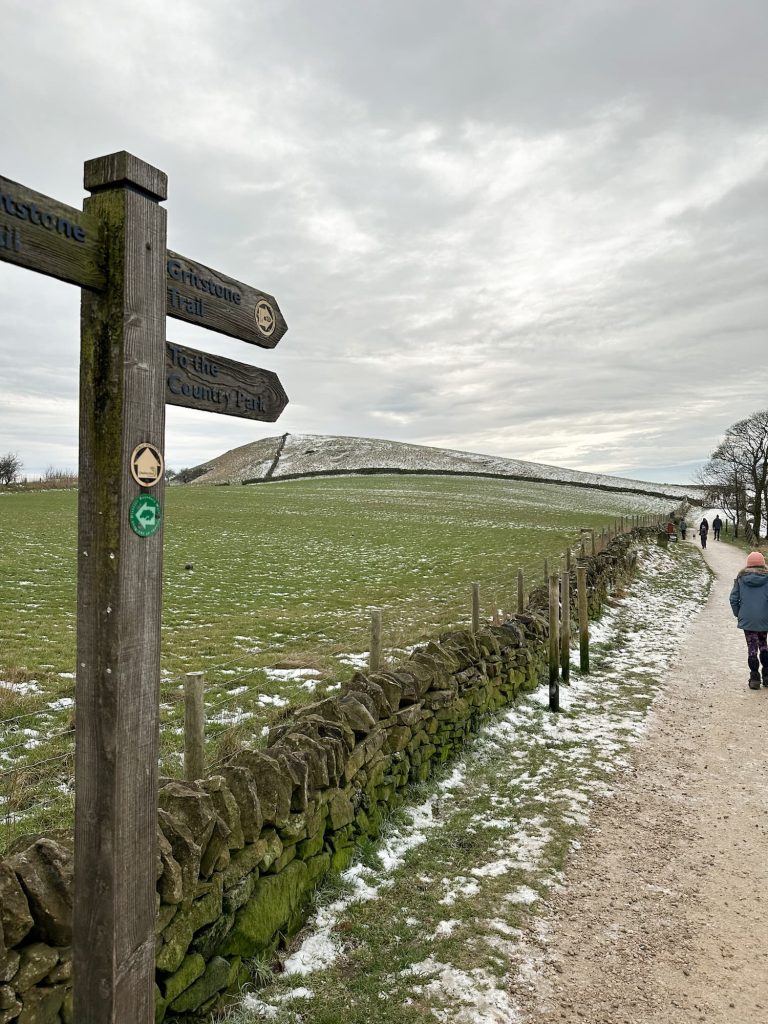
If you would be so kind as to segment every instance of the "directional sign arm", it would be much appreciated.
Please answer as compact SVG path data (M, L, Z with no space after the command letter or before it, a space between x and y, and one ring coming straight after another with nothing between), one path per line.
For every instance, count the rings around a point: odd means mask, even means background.
M276 421L289 401L276 373L219 356L202 352L166 341L166 370L165 399L167 404L268 422Z
M99 223L93 216L57 201L6 178L0 176L0 259L91 290L100 291L105 287L105 280Z
M266 348L274 348L287 330L287 325L274 297L169 250L166 262L167 315Z

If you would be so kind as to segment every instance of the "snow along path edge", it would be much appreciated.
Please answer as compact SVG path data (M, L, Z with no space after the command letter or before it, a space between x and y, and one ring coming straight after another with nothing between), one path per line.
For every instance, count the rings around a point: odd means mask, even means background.
M555 1020L641 1024L686 1024L697 1020L715 1024L755 1024L768 1019L768 904L765 888L768 798L765 781L768 746L768 688L753 693L747 687L746 650L727 601L733 577L744 562L744 553L724 543L710 544L703 556L717 575L708 602L687 630L678 656L671 665L645 741L635 751L632 773L615 797L600 807L589 835L568 869L569 887L552 902L548 954L554 963L531 977L525 1024L541 1024Z
M344 873L348 892L322 908L284 964L289 975L259 996L246 996L243 1020L296 1020L288 987L298 973L312 985L311 997L302 992L301 1018L307 1024L332 1000L340 969L351 999L357 984L349 958L360 955L341 940L368 903L374 915L392 913L399 962L413 944L413 958L402 972L382 971L378 997L396 1008L401 1020L439 1019L447 1024L503 1024L520 1019L510 977L521 980L537 972L542 952L521 938L520 924L530 922L529 935L544 935L539 909L564 882L553 848L564 842L576 849L595 797L607 794L628 766L627 751L644 734L647 706L676 654L682 633L708 585L706 570L690 551L681 558L651 546L627 599L604 615L594 647L595 672L561 691L564 713L554 718L546 711L544 691L522 701L487 727L449 778L434 787L419 807L406 812L406 824L394 832L373 857ZM422 910L410 913L402 884L409 875L434 892L431 921ZM442 837L458 824L462 834L479 839L475 860L464 860ZM379 1011L380 1001L359 1013Z

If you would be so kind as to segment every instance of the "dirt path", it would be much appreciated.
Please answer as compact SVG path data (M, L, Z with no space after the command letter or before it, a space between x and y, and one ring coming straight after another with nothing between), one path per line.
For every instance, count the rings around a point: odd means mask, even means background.
M745 555L728 545L711 543L704 555L717 576L706 607L692 623L683 648L651 716L647 738L635 749L633 774L595 813L592 825L569 869L566 890L550 901L551 915L544 966L514 993L525 1008L525 1024L564 1021L623 1024L708 1022L714 1024L759 1024L768 1018L768 689L748 690L745 644L728 607L728 592Z

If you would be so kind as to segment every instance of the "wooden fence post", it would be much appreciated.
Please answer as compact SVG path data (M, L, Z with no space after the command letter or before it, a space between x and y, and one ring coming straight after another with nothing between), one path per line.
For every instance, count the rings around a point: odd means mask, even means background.
M382 645L382 610L374 607L371 611L371 635L369 661L369 667L370 671L375 672L379 671L381 663Z
M549 558L544 558L544 576L545 584L548 582L550 574L549 569Z
M200 672L185 673L184 688L185 701L184 748L184 772L186 781L197 781L205 776L205 721L204 698L204 674Z
M84 187L93 194L83 203L86 212L100 221L107 287L102 292L81 291L81 335L76 727L75 893L73 923L74 1020L81 1024L154 1024L158 755L161 598L163 553L162 517L164 473L151 483L134 476L133 455L150 444L162 459L165 420L166 212L158 204L167 197L167 179L164 173L124 152L85 162Z
M559 649L558 634L559 612L559 592L557 575L551 575L548 580L549 608L549 710L554 711L559 711Z
M524 575L524 573L522 568L518 569L517 588L517 606L518 614L522 614L525 607Z
M562 682L567 685L570 680L570 572L566 569L561 576L560 598L561 606L560 641L561 671Z
M589 633L588 610L587 579L586 566L577 566L577 583L579 630L580 666L580 671L584 674L589 674Z
M479 632L480 626L480 586L479 582L472 582L472 632L475 633Z
M596 542L595 529L590 530L591 540L591 555L594 556L596 555Z

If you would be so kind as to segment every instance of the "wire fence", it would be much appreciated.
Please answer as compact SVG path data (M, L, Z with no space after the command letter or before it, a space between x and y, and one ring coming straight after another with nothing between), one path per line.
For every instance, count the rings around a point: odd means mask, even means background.
M55 702L0 719L0 820L4 827L4 847L22 830L27 817L36 824L42 815L48 820L66 812L74 798L73 786L74 756L73 699L63 698L68 703ZM269 677L269 669L243 666L245 650L209 667L209 689L216 686L217 697L202 704L203 734L197 738L203 763L208 749L207 771L216 771L230 757L233 743L242 735L241 726L259 716L263 730L283 716L288 700L280 695L259 693L254 681ZM580 539L560 558L546 559L541 579L528 580L529 585L540 586L549 572L550 562L554 571L561 563L571 565L571 556L599 554L620 531L618 521L612 530L582 532ZM176 727L173 733L184 734L185 753L191 739L179 725L179 706L185 702L183 683L180 676L164 677L160 683L162 728ZM160 760L163 774L178 775L181 755L178 749L166 750ZM375 658L383 669L389 660L413 649L394 643ZM376 645L381 645L381 624L378 618L378 639L372 623L371 650L355 657L359 667L367 666ZM510 587L510 610L521 611L522 569L517 575L517 587ZM472 584L472 627L479 628L479 593ZM328 693L328 679L317 669L316 686L322 694ZM493 615L486 620L491 623L506 614L494 602ZM25 730L36 720L41 728ZM638 524L627 522L627 530ZM225 685L230 692L220 694ZM307 687L308 694L316 687ZM221 714L231 708L231 714Z

